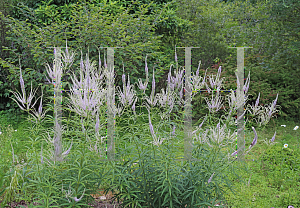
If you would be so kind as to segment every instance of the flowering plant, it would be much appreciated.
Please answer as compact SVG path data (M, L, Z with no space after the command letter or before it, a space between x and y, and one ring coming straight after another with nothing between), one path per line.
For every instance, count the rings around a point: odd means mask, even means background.
M228 97L230 109L225 121L221 120L215 125L211 120L211 114L219 110L222 104L219 92L223 82L219 78L221 71L220 66L216 80L209 79L211 88L217 87L217 95L210 100L206 99L210 113L196 130L192 131L193 139L193 159L198 162L188 161L184 163L192 169L177 166L175 151L180 149L180 137L175 135L179 132L181 127L179 124L169 125L172 133L167 136L163 131L159 131L155 116L160 115L160 120L169 119L175 104L181 105L185 103L183 99L183 70L176 70L173 78L170 67L166 89L161 89L161 93L155 94L155 77L153 68L152 91L150 97L145 95L143 104L148 111L148 131L140 125L131 136L130 140L133 141L138 155L131 158L127 155L122 155L126 158L120 165L110 161L111 171L107 172L106 179L112 181L109 189L113 192L116 187L120 192L115 196L118 200L122 198L125 205L153 206L158 207L163 206L187 205L191 207L201 205L213 205L217 199L213 196L222 197L219 193L211 193L220 183L224 183L224 175L227 169L236 160L231 160L240 150L227 149L227 157L220 151L221 147L226 147L234 142L234 134L227 129L231 122L231 115L237 112L247 98L241 95L239 82L237 93L232 92ZM48 143L54 146L54 154L59 153L60 157L70 156L75 162L65 162L74 168L64 171L73 175L73 171L79 168L78 177L81 181L73 182L76 188L73 192L70 185L66 198L74 198L73 203L79 203L89 191L87 187L90 183L84 178L93 173L97 175L99 171L98 167L86 163L89 157L100 159L103 155L99 154L99 139L100 115L99 111L108 98L108 90L101 87L104 76L111 81L114 75L113 70L109 71L105 61L105 71L99 76L100 70L96 71L94 63L90 63L87 55L86 61L80 60L80 82L76 77L72 78L73 85L67 109L76 113L79 117L84 140L78 140L81 148L80 154L75 153L77 149L71 151L73 143L73 137L69 148L65 152L59 151L60 145L58 138L62 137L63 126L56 123L60 131L52 139L48 133ZM117 88L121 106L110 109L115 115L122 116L126 107L131 107L134 112L132 119L136 120L144 115L135 113L135 105L138 100L136 91L131 87L129 79L125 88L126 78L124 73L122 77L123 89ZM262 125L267 124L274 111L278 95L265 116L259 114L257 109L258 99L252 113L261 116ZM196 74L192 76L192 86L197 89L206 86L209 92L209 87L199 75L199 67ZM52 81L62 76L62 67L56 65L52 71L49 67L48 73ZM205 134L197 136L196 134L208 118L209 120ZM256 145L258 138L256 130L253 126L254 138L246 154ZM41 148L41 162L44 166L44 157L51 168L56 166L50 162L55 160L54 155L50 160L43 156ZM18 99L23 105L20 109L25 110L25 103L28 111L32 97L28 100ZM82 167L92 172L81 178ZM147 85L139 82L138 88L145 92ZM247 80L246 84L243 88L247 94L250 79ZM68 58L64 58L63 62L72 63L72 55ZM127 165L130 161L139 161L135 166ZM131 175L124 172L128 169L134 168ZM148 82L148 70L146 62L146 79ZM95 121L91 132L90 121ZM208 197L204 196L202 190L206 190ZM40 109L38 114L42 119L43 115ZM101 66L100 55L99 55L99 70ZM72 181L76 178L72 176L68 180ZM151 111L157 111L157 113L151 115ZM271 141L274 142L276 131ZM128 150L134 145L127 145ZM88 152L85 147L89 144ZM215 163L219 159L222 163ZM66 48L66 57L69 57ZM237 120L241 119L245 112ZM56 64L61 63L56 60ZM22 78L20 82L22 87Z

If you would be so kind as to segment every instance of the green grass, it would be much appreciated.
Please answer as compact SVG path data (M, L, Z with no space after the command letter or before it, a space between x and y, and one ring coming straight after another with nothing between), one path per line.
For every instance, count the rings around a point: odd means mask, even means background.
M299 145L299 129L295 131L292 129L300 123L281 121L275 119L271 120L267 127L263 130L256 128L258 139L257 143L247 156L245 157L247 170L243 171L242 175L243 181L238 180L228 169L229 177L232 181L237 191L235 195L224 187L225 193L225 197L231 207L286 207L289 205L296 207L300 207L300 202L299 198L300 192L300 162L296 160L297 153L300 156ZM8 122L9 115L0 113L0 126L2 133L0 136L0 143L1 147L0 154L1 160L0 177L9 170L12 163L11 145L9 140L11 140L14 148L14 152L19 162L23 159L27 161L25 144L26 146L28 141L28 136L24 130L31 125L23 118L21 122L14 124ZM247 130L245 134L246 148L247 150L255 135L252 130ZM275 131L277 132L275 142L279 142L273 146L269 146L262 141L265 139L270 140L273 136ZM182 155L184 150L183 141L179 146L177 156ZM5 129L10 125L14 131L9 136ZM119 145L125 147L124 143L117 142L115 146ZM283 148L283 144L288 144L288 148ZM141 128L140 121L135 124ZM123 132L121 136L123 137L127 135ZM221 150L226 153L226 147ZM167 131L167 128L162 127L162 129ZM40 149L39 144L35 147ZM251 175L249 187L248 182ZM129 124L134 126L134 122ZM286 125L286 127L281 127L281 125ZM182 135L177 136L182 138Z

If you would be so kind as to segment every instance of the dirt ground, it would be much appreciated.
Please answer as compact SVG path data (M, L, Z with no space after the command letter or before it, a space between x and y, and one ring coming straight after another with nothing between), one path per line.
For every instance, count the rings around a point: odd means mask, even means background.
M108 192L107 196L106 194L105 196L103 191L99 191L99 193L94 195L95 194L91 195L95 200L95 201L93 204L89 203L88 205L92 206L90 207L101 208L119 208L122 201L119 203L118 204L117 200L112 200L113 195L112 192ZM17 203L15 202L9 203L9 204L11 208L16 208L21 206L19 205L25 206L23 207L28 208L28 203L24 202L26 201L22 201ZM31 203L34 205L41 205L36 202ZM216 207L220 206L220 203L219 203L214 206ZM211 208L209 205L208 208ZM0 203L2 202L1 200Z
M104 195L103 191L101 191L97 194L91 196L95 199L95 202L93 204L89 203L88 205L92 206L90 207L101 208L118 208L121 203L122 202L118 203L117 200L112 201L113 194L110 192L109 191L107 195ZM21 204L24 208L28 208L28 205L32 204L33 205L40 205L40 204L36 202L27 203L23 200L19 202L13 202L9 203L9 206L12 208L19 208ZM2 202L0 199L0 203Z

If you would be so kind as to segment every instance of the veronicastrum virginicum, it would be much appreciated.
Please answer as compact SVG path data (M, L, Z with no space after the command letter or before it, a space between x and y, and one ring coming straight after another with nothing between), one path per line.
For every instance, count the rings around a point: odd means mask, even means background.
M155 106L158 102L161 106L165 106L167 100L171 110L174 104L174 99L169 99L173 96L169 96L174 92L171 90L177 88L178 91L181 87L181 89L179 93L179 97L182 98L183 82L182 75L183 71L180 72L175 72L176 76L177 77L171 77L171 73L169 74L168 79L168 87L165 92L162 88L162 93L160 93L155 96L154 97L155 82L154 78L154 74L153 72L152 88L152 92L150 98L150 99L145 98L151 106ZM231 100L233 101L231 105L231 110L232 112L234 106L235 106L235 110L242 107L245 100L243 94L242 90L248 90L249 84L249 83L244 86L243 89L239 86L243 85L243 78L237 75L238 81L237 79L238 85L237 96L235 97L233 92L232 91ZM134 99L135 95L133 90L130 90L130 81L128 84L126 90L125 87L125 75L122 76L124 86L123 87L123 92L119 91L119 93L123 102L121 101L122 104L132 104ZM62 74L62 71L60 66L54 68L56 69L52 71L52 78L61 78ZM111 85L112 78L114 73L113 70L113 62L110 62L110 65L111 71L107 72L106 70L106 75ZM197 87L201 86L207 83L202 82L200 86L199 83L199 77L197 76L199 72L198 73L198 69L197 72L196 76L193 76L193 87ZM151 121L149 116L149 124L150 130L152 129L151 133L154 139L154 143L158 145L161 144L162 141L157 140L154 132L153 127L153 125L151 129ZM210 80L211 87L218 86L219 89L221 82L217 82L218 78L218 75L215 81L211 79ZM187 54L186 55L186 63L190 63L190 51L191 47L187 47L186 50ZM68 51L66 50L67 54L65 57L63 61L68 63L72 63L72 58L69 58L74 56L68 56ZM114 114L118 112L118 113L122 113L118 109L113 107L109 105L108 107ZM213 101L212 105L209 107L210 109L217 108L217 106L221 103L214 101ZM89 63L88 58L86 61L86 66L90 66L86 68L86 74L89 74L89 67L93 68ZM277 99L277 97L275 101L273 104L270 109L268 116L271 114L275 106ZM146 89L147 84L145 85L140 83L139 87L142 91ZM87 110L91 110L91 105L88 109L88 106L84 105L80 107L82 108L80 109ZM191 73L187 73L190 71L190 65L185 67L187 71L186 76ZM187 104L190 98L187 96L185 96L185 105ZM238 115L238 121L242 119L241 118L244 114L245 112L242 114ZM239 59L239 52L244 48L238 47L238 57ZM148 69L146 64L146 75L148 79ZM191 90L186 89L186 95L190 92L191 94ZM85 112L88 112L86 111L81 111L82 115L86 116ZM95 109L92 113L93 116L97 114ZM97 108L95 102L91 102L91 104ZM190 120L186 120L187 127L189 124ZM113 139L112 142L109 149L113 150L112 149ZM239 146L238 151L235 152L238 152L241 150L241 146ZM134 111L135 105L135 101L132 108ZM55 148L58 152L62 151L55 147ZM238 69L240 68L239 65L240 61L238 60ZM99 122L97 122L95 126L99 126ZM83 62L81 60L81 66L83 66ZM252 147L253 147L256 142L253 142ZM185 86L189 85L187 81ZM55 63L59 63L59 61L55 61ZM79 113L79 109L77 109L77 113ZM90 80L90 77L85 79ZM103 96L105 91L102 91ZM219 123L217 127L219 130ZM221 69L222 68L219 68L219 73ZM114 96L109 97L112 99ZM48 72L50 76L51 72ZM192 142L188 142L189 145ZM107 69L106 62L105 64L105 65ZM112 49L113 52L113 48L108 48ZM103 78L103 75L100 77ZM110 136L112 135L108 135L108 137ZM60 79L56 80L59 81ZM98 90L97 88L95 91ZM65 152L69 152L69 149L68 151ZM97 121L99 121L98 118ZM57 55L56 58L57 60ZM100 62L101 64L101 59ZM218 93L217 96L218 98ZM137 97L135 100L136 101ZM256 134L255 130L254 131Z

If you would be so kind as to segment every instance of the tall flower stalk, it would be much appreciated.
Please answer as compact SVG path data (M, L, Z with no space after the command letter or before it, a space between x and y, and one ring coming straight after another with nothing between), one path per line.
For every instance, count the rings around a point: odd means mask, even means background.
M32 95L32 81L31 84L31 94L30 92L29 97L26 97L26 94L24 82L22 75L22 73L20 60L19 58L20 72L20 82L22 93L22 98L21 95L17 90L18 94L17 93L10 90L8 91L12 92L20 103L20 104L13 98L11 96L11 99L15 101L22 110L28 112L28 114L30 110L32 110L35 105L37 101L37 99L32 105L32 100L35 94L37 89L36 89L34 93Z
M136 95L136 93L132 87L133 87L130 83L129 74L128 76L128 80L127 85L125 88L126 80L125 74L122 75L123 88L123 92L121 91L119 85L117 88L119 97L121 98L121 102L123 106L124 107L131 106L132 104L132 109L134 112L134 114L136 114L135 109L135 103L137 102L138 98ZM142 84L142 89L144 89L144 87ZM124 71L124 65L123 67L123 73Z
M101 87L103 80L103 76L99 76L97 72L96 74L95 67L95 63L90 63L88 56L87 54L84 62L81 56L80 67L80 80L78 80L74 74L72 78L73 86L70 92L71 92L69 100L71 105L68 104L68 108L72 111L77 113L81 118L81 120L86 119L88 124L89 118L96 116L97 118L97 123L96 132L98 132L99 126L99 117L98 112L101 105L103 105L103 101L105 98L106 92ZM87 134L88 130L86 125L85 127L82 122L82 127L85 134L85 138L84 142L89 142L91 150L91 141Z
M101 81L102 75L99 77L97 73L95 73L94 67L94 63L89 63L88 57L85 62L85 69L82 58L80 64L80 81L72 78L73 86L72 94L70 98L72 105L73 103L74 108L70 106L68 107L71 109L82 117L88 118L88 113L90 110L93 117L96 113L100 105L99 101L103 100L105 93L104 89L100 90ZM155 88L155 84L154 71L153 69L152 92L149 100L146 96L146 99L151 106L154 107L158 101L163 108L168 100L168 102L170 109L168 113L170 113L174 104L174 90L178 91L183 85L182 71L175 71L175 77L171 77L171 68L168 77L168 85L165 92L162 88L162 92L154 96ZM221 70L221 66L218 70L218 75L214 81L211 77L209 80L211 88L217 86L217 96L212 99L211 103L207 102L211 113L219 110L221 105L219 98L219 90L221 86L222 79L219 81ZM129 78L126 89L125 86L125 76L123 73L123 92L119 91L119 94L123 105L127 104L132 105L135 94L130 94L134 91L130 91L130 85ZM57 80L61 80L62 71L61 62L57 61L54 62L55 67L53 71L48 71L49 76L53 79ZM235 97L232 91L230 104L231 108L230 113L238 108L240 104L245 100L239 96ZM27 104L27 110L29 110L30 102L34 96L29 96L27 103L25 97L24 85L22 80L22 76L20 76L20 81L23 93L23 99L19 98L19 99L24 106L20 108L25 110L25 104ZM196 75L193 76L193 85L199 87L207 86L208 92L210 89L205 82L205 78L199 85L201 79L198 75L198 69ZM55 154L58 159L62 152L61 143L58 139L54 140L55 146ZM73 55L70 56L66 48L66 54L63 60L68 63L73 63L72 59ZM268 117L272 115L277 99L277 97L268 112ZM249 85L248 79L243 89L247 92ZM147 84L140 84L140 89L145 90ZM39 113L35 115L41 115L41 106L40 104ZM253 113L257 113L256 106L257 108L257 102ZM56 123L57 127L61 128L58 121ZM89 89L95 90L91 95ZM147 64L144 71L148 72ZM86 76L84 78L82 72L85 72ZM100 93L96 93L96 91L100 91ZM148 78L148 73L145 74ZM81 91L77 89L84 89ZM100 79L100 83L96 83L99 81ZM269 121L267 120L263 124ZM87 138L90 143L91 141Z
M95 63L90 63L88 56L84 62L81 55L80 68L80 80L78 81L76 77L72 78L73 84L69 100L71 105L67 107L81 118L83 130L85 137L83 141L85 145L89 141L91 151L97 151L97 147L92 148L92 142L88 136L88 122L94 117L96 121L95 130L96 136L99 132L100 125L99 114L99 110L107 94L107 90L101 88L103 78L103 74L99 77L95 70ZM182 101L183 77L182 71L175 71L175 77L171 77L171 69L168 78L168 84L166 90L162 89L162 93L155 94L155 77L153 68L152 91L150 97L146 97L146 107L148 111L149 125L150 133L153 140L151 141L154 153L157 148L164 145L165 138L158 137L158 132L156 132L151 120L150 113L150 104L152 108L157 104L165 108L166 113L170 113L173 109L176 97L179 92L179 102ZM213 163L218 151L221 147L226 146L234 141L233 134L226 132L228 125L220 120L215 128L206 129L206 132L199 137L198 141L203 144L206 144L213 149L214 153L209 168L209 178L207 184L211 186L220 173L213 169ZM54 139L49 141L54 145L54 155L53 159L56 161L62 161L63 157L69 154L71 150L73 142L67 150L63 153L62 149L61 134L63 128L56 116L55 123L57 130ZM134 90L132 91L128 76L128 82L125 88L126 78L124 73L122 77L123 83L123 91L119 90L120 99L123 106L127 106L132 105L133 111L136 97ZM229 115L235 111L245 102L245 98L241 96L238 89L236 95L232 92L230 99L230 111ZM56 55L54 70L48 72L52 79L60 83L62 72L62 67ZM218 91L216 97L209 104L210 112L218 111L221 104ZM216 86L218 90L220 89L222 80L218 81L221 71L219 67L217 80L209 79L212 88ZM200 85L201 78L197 74L193 78L194 86L202 87L206 84L203 80ZM249 147L249 151L246 154L256 145L259 138L254 127L252 127L254 134L254 138ZM108 71L106 65L104 73L107 79L111 80L114 75L113 71ZM277 99L277 97L268 112L268 118L272 115ZM235 156L241 150L231 151L229 157ZM83 193L79 199L76 196L72 197L76 202L82 200ZM145 91L147 84L140 84L140 89ZM250 83L246 83L243 90L247 91ZM206 121L207 115L199 127L200 129ZM148 79L148 67L144 70L147 72L146 76ZM109 109L116 113L119 109ZM44 162L44 158L41 153L41 162ZM175 128L173 128L172 136L175 134ZM56 84L55 93L59 90ZM26 105L26 100L20 100ZM275 134L271 141L275 141ZM70 59L64 58L70 63ZM241 116L236 120L241 120ZM78 190L76 186L76 195ZM24 104L23 109L26 109ZM166 107L168 103L169 108ZM41 111L39 107L39 113Z
M61 80L63 72L63 67L61 57L62 57L61 50L62 49L54 47L54 55L55 57L53 65L53 70L51 70L51 67L47 64L48 67L47 72L49 76L52 80L52 82L54 85L54 106L55 128L55 135L53 140L54 148L54 152L53 159L56 163L56 161L61 161L63 160L62 155L62 122L61 118L62 112L61 113L62 108L61 107L62 97L61 84ZM71 63L73 61L74 53L70 59L66 58L64 59L65 63L67 62ZM66 46L66 55L69 56L67 45Z

